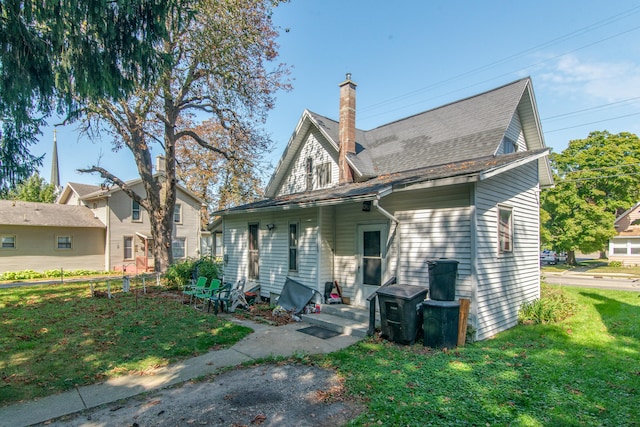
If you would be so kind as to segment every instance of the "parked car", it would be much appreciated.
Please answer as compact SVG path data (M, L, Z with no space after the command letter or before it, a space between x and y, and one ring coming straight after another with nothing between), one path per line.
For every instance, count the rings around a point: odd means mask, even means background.
M548 250L544 250L540 252L540 261L541 265L544 264L555 265L559 263L566 263L567 257L566 253L562 252L559 253L554 251Z

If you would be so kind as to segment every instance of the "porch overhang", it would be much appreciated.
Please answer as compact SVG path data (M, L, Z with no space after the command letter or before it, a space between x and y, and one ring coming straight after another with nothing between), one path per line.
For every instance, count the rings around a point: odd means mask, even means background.
M441 165L391 174L381 175L367 181L308 192L285 195L225 210L215 212L212 214L221 216L251 213L303 209L326 206L330 206L367 201L379 200L393 193L414 190L472 183L482 181L534 161L538 161L548 155L549 149L542 149L534 151L515 153Z

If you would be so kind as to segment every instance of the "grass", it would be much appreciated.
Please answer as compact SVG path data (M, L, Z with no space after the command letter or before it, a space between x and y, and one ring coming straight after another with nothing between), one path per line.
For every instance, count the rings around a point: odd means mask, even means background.
M413 426L452 426L457 425L502 426L640 426L640 298L638 293L563 287L566 299L575 304L573 316L554 324L521 325L498 335L493 339L450 350L433 350L420 345L402 346L378 339L371 339L324 357L319 363L337 370L344 377L347 391L365 404L368 409L351 425L364 426L392 425Z
M545 264L541 266L542 272L561 272L571 270L578 268L583 272L594 273L594 274L601 273L628 274L627 275L640 277L640 266L610 266L606 260L601 260L593 260L581 261L578 266L572 266L565 264L561 264L551 265Z
M92 384L109 378L132 373L139 373L209 351L214 348L230 346L248 334L250 330L224 319L182 304L175 294L164 292L164 288L148 287L145 295L139 283L132 283L132 292L115 291L112 299L91 297L89 283L74 283L10 288L0 290L0 321L2 325L0 332L0 405L57 393L81 385ZM103 284L98 291L104 295L107 287Z

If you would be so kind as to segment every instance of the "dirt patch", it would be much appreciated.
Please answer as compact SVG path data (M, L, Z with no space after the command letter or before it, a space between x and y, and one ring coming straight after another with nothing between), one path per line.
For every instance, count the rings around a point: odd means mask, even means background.
M51 426L137 426L141 427L193 425L218 426L335 426L344 424L361 413L365 407L344 398L344 389L340 379L334 372L314 366L294 364L284 365L270 364L252 368L234 370L220 375L208 381L187 383L180 386L129 399L91 410L47 424Z

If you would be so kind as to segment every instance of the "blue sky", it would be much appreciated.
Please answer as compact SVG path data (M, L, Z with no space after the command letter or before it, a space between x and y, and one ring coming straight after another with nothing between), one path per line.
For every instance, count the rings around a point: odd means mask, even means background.
M602 130L640 134L640 4L635 0L538 1L528 0L471 1L453 0L408 1L348 0L294 0L275 9L274 22L281 28L279 61L290 65L293 91L278 94L275 109L271 111L265 129L276 145L269 159L276 164L305 108L337 120L339 86L348 71L357 85L357 127L365 130L497 87L526 76L532 79L546 144L555 151L563 151L571 140L586 138L591 131ZM129 152L112 153L110 141L92 142L79 137L74 125L57 128L61 183L73 182L100 183L98 176L78 174L75 170L98 162L124 180L138 178L135 164ZM45 128L39 143L31 148L34 154L46 154L40 173L48 181L50 177L53 129Z

